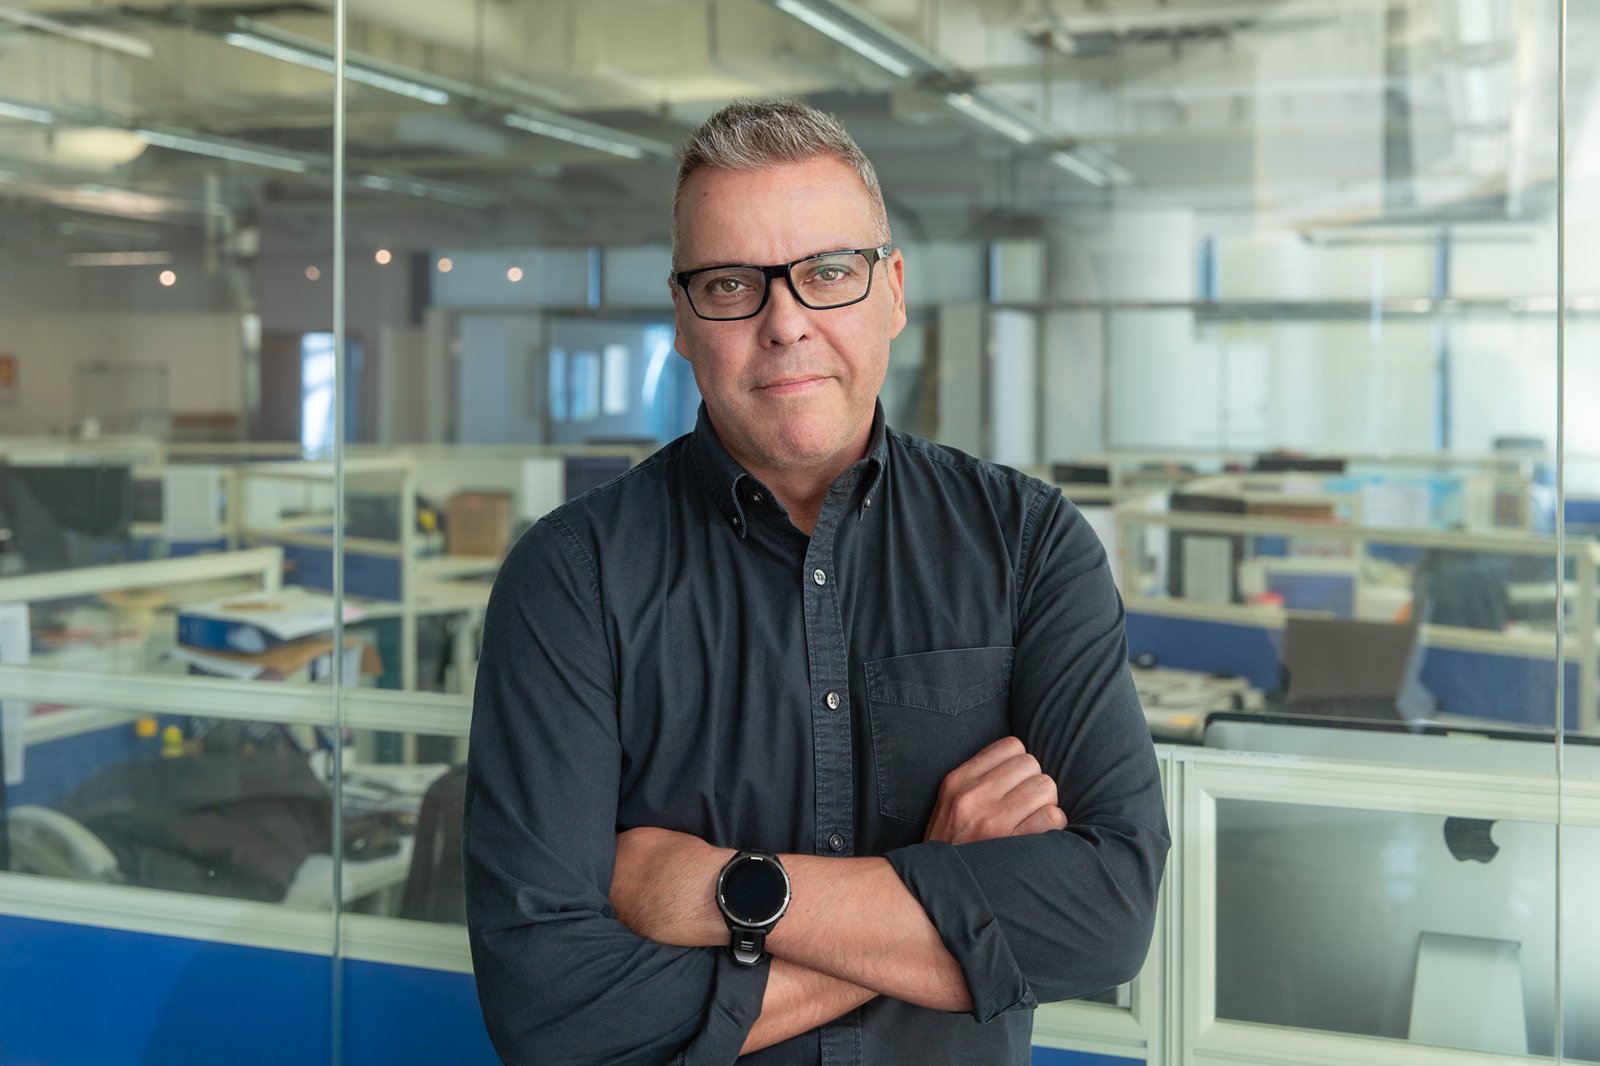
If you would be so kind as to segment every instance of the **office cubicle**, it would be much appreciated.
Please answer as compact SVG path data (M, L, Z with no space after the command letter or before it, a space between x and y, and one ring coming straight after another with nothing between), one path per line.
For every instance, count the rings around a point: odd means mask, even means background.
M672 143L721 99L793 91L840 113L881 165L896 243L906 250L912 326L895 342L884 399L893 424L1047 474L1053 458L1109 547L1127 605L1130 649L1171 668L1235 675L1263 698L1279 685L1293 618L1401 626L1427 654L1418 678L1456 720L1435 761L1365 735L1350 751L1279 750L1261 737L1161 749L1175 848L1148 967L1132 986L1039 1013L1037 1061L1295 1064L1597 1058L1588 1021L1590 785L1565 743L1594 724L1592 509L1596 364L1592 199L1595 11L1553 1L1188 4L607 0L565 5L335 5L312 11L69 11L31 0L4 22L0 68L0 447L45 465L115 467L78 532L0 554L0 700L7 712L14 831L54 873L0 872L1 1056L48 1061L488 1062L449 870L448 814L468 716L475 625L497 558L436 552L426 517L459 490L506 507L510 535L555 498L552 442L631 432L650 384L684 414L693 405L665 337ZM310 816L328 824L276 900L142 883L51 814L112 765L202 760L209 746L293 746L336 802ZM171 651L182 607L287 585L328 594L326 667L196 673ZM1278 493L1276 513L1145 508L1151 494L1226 495L1194 480L1243 472L1283 450L1344 460L1345 489ZM1464 1001L1474 1015L1417 1013L1417 967L1423 933L1492 942L1463 958L1498 991ZM1474 1022L1502 1038L1521 982L1523 1044L1481 1041ZM1435 513L1434 480L1461 481L1455 514ZM1535 732L1516 759L1494 732ZM1452 820L1481 851L1450 853ZM1313 530L1286 506L1327 508ZM415 822L395 836L376 813ZM1514 982L1504 943L1521 943Z

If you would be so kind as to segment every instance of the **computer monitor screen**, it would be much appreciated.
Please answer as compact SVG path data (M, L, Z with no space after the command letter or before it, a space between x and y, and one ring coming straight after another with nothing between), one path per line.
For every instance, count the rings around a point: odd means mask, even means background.
M1217 798L1215 809L1215 1007L1220 1019L1550 1056L1558 995L1566 1001L1564 1050L1572 1061L1600 1061L1600 1013L1586 1008L1600 1001L1600 910L1568 904L1557 955L1556 827L1547 821L1493 817L1493 800L1456 812L1406 810L1403 795L1392 810L1372 808L1370 789L1346 806ZM1550 736L1500 730L1464 731L1238 714L1213 717L1206 730L1205 746L1322 759L1342 759L1538 775L1554 774L1556 751ZM1444 1036L1415 1034L1428 998L1419 963L1438 938L1478 952L1481 970L1498 970L1501 981L1475 983L1464 973L1452 1016L1469 1015L1474 1024L1457 1024ZM1568 825L1560 850L1566 885L1580 892L1600 878L1600 828ZM1567 738L1566 775L1592 781L1600 771L1600 746Z
M606 456L581 455L566 457L564 461L564 484L565 498L570 500L623 474L631 467L631 461L626 455Z
M1285 621L1283 650L1284 696L1288 711L1351 717L1400 719L1399 702L1410 671L1414 671L1418 629L1415 624L1371 622L1290 615Z
M1258 456L1253 463L1253 470L1262 472L1344 473L1346 469L1346 460L1342 458L1268 454Z
M0 524L11 532L10 548L21 556L25 570L31 572L124 561L129 555L131 518L134 506L131 470L117 465L0 465Z
M1239 601L1238 567L1243 560L1245 539L1242 535L1206 533L1174 529L1169 532L1168 551L1168 588L1171 596L1205 602L1230 603ZM1173 492L1169 499L1170 511L1243 516L1248 512L1246 502L1242 497L1196 493Z

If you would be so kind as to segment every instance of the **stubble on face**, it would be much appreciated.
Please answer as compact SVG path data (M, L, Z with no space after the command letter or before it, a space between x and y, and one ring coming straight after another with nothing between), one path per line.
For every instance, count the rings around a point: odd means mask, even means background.
M761 479L810 476L828 483L864 453L879 390L886 374L889 343L904 325L902 266L898 256L875 265L871 295L859 305L820 311L803 308L782 279L773 282L767 305L754 319L732 322L700 321L677 289L678 350L690 360L713 426L732 455ZM702 170L689 179L682 208L682 269L725 263L762 264L791 261L811 254L872 245L878 234L869 196L855 172L835 159L821 158L755 171Z

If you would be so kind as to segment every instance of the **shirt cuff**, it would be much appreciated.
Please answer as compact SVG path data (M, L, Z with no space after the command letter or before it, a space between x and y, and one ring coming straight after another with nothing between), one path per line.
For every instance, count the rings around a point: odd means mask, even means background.
M770 968L770 957L751 967L736 963L725 949L716 948L717 965L713 979L712 993L702 1029L674 1062L674 1066L728 1066L735 1063L751 1029L760 1015Z
M1037 1007L1037 1000L1022 974L1003 931L982 890L956 848L942 841L930 841L887 852L886 857L926 913L963 972L973 1005L972 1016L981 1024L1009 1011Z

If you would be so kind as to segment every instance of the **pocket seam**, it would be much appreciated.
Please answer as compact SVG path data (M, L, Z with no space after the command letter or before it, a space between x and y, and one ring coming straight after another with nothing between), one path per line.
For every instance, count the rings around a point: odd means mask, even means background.
M954 692L950 690L909 681L891 681L883 676L881 659L866 663L867 694L869 701L883 705L900 707L949 716L957 715L974 706L989 701L1009 688L1015 648L996 646L991 648L955 649L950 651L967 652L1003 650L1005 654L1000 674L985 681ZM920 654L942 655L949 651ZM916 656L899 656L893 658L904 659Z

